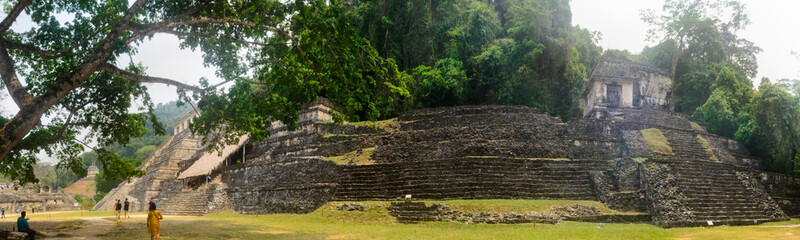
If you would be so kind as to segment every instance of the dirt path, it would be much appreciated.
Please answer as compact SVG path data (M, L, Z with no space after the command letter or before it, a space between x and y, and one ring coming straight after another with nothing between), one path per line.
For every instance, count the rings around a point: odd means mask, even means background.
M44 239L67 240L67 239L74 240L78 239L93 240L97 240L102 239L98 236L110 232L117 223L114 221L108 220L103 217L85 217L87 218L81 218L87 222L76 230L49 235Z
M113 220L109 220L107 216L101 217L89 217L79 218L86 221L81 227L75 230L66 232L47 234L49 235L43 239L62 240L98 240L102 239L100 236L109 232L115 227L117 222ZM131 217L146 217L146 215L131 215Z

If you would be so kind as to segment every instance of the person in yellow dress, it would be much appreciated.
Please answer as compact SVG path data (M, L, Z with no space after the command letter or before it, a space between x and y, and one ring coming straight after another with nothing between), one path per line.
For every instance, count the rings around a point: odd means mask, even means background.
M149 211L147 219L147 224L149 233L151 237L151 240L155 239L157 240L159 238L160 234L160 220L163 219L163 218L160 212L156 210L156 205L152 202L152 198L149 203Z

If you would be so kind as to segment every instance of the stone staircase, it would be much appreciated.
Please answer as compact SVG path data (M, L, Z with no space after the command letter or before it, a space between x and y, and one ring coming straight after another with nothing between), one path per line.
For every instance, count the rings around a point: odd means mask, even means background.
M194 190L185 190L170 198L160 207L162 213L168 215L179 215L200 216L209 213L209 197L210 193L204 188Z
M671 130L661 130L672 148L675 158L688 160L690 159L694 160L711 161L711 157L701 145L698 141L697 134L689 131Z
M738 169L743 167L711 159L710 155L697 140L698 133L675 129L661 130L672 148L674 155L654 154L651 161L667 165L674 182L674 193L682 199L665 196L665 198L687 209L689 218L673 221L667 221L657 224L666 227L708 226L710 221L715 225L750 225L773 221L788 220L778 206L765 192L761 184L748 184L748 180Z
M489 158L468 157L464 158L385 164L354 166L344 166L342 175L333 200L381 200L396 199L409 194L416 199L572 199L593 200L597 199L592 189L588 171L594 169L605 168L607 163L603 161L585 160L561 160Z
M685 219L661 221L655 224L664 227L675 227L708 226L710 221L714 225L752 225L767 222L789 220L777 204L766 193L760 184L748 184L749 179L743 177L742 173L737 171L737 167L732 165L700 159L683 158L679 160L665 157L652 160L670 167L669 173L674 182L673 194L680 197L661 196L663 199L684 207L689 211L685 214L690 217ZM655 213L659 215L675 215L680 213L667 214L663 213Z
M203 149L200 145L200 138L196 136L191 135L187 129L173 136L160 146L157 149L139 168L146 171L145 175L140 178L132 180L132 182L123 181L120 185L108 194L95 206L94 210L111 210L116 199L134 198L130 200L138 204L134 204L134 210L141 211L146 211L146 204L149 199L167 199L178 192L162 192L164 184L174 184L177 180L177 176L184 166L181 164L199 157L197 156Z
M737 175L736 171L729 165L703 161L680 161L671 164L677 182L685 196L689 198L687 206L694 214L696 222L689 225L707 225L707 221L712 221L717 225L746 225L779 220L789 220L781 213L777 214L770 209L780 209L771 198L764 199L754 194L753 189L749 189Z

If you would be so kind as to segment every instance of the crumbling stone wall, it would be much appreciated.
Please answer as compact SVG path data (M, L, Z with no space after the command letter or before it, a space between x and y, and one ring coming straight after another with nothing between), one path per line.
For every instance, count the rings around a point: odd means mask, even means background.
M640 165L640 171L642 174L642 186L649 204L647 206L648 211L652 216L653 223L659 226L664 227L682 226L682 223L695 222L695 218L693 214L686 205L688 199L682 193L675 180L675 176L671 174L670 168L667 164L650 162Z
M4 208L7 213L12 213L16 210L25 211L30 211L35 208L38 211L60 211L79 210L83 209L70 194L51 192L27 191L31 189L22 188L17 191L10 189L6 189L0 190L0 208Z
M790 216L796 216L800 215L800 178L798 178L783 174L765 172L761 171L754 171L750 173L751 178L760 183L773 200L777 203L786 214Z
M225 169L222 174L222 181L227 185L226 192L232 209L237 212L249 214L284 213L307 213L313 211L330 200L334 193L339 176L340 168L332 162L317 158L289 158L282 161L257 161L231 166Z

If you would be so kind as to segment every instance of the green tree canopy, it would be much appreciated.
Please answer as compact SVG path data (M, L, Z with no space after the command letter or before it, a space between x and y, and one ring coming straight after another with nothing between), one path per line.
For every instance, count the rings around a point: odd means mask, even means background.
M663 11L659 16L653 8L641 12L643 22L650 24L652 28L648 32L648 38L652 40L661 40L661 42L670 42L672 46L670 57L671 61L669 65L670 75L677 80L682 74L679 61L680 58L691 59L696 63L710 63L726 61L749 77L755 77L758 68L755 54L762 51L751 42L737 36L737 31L744 29L750 22L745 5L737 1L729 0L666 0L663 6Z
M373 1L352 1L346 5L349 17L362 36L370 40L375 46L381 56L396 59L400 70L411 72L417 77L415 107L450 105L457 99L460 104L497 104L533 106L566 119L571 118L579 107L579 95L585 83L588 71L600 56L601 50L596 44L599 35L571 24L572 16L568 0L505 0L501 1L455 0L434 1L422 0L407 1L389 0ZM444 63L451 69L457 69L455 62L460 62L465 76L465 80L451 81L447 77L438 78Z
M35 162L34 153L43 151L60 159L60 165L76 172L85 171L80 155L84 150L86 139L79 139L77 132L87 130L99 146L128 143L132 138L144 135L150 123L157 135L167 132L155 116L154 106L142 83L168 84L179 88L184 101L196 103L202 114L191 129L200 136L213 131L227 133L206 141L214 146L235 140L237 136L248 133L256 140L266 138L271 120L281 120L293 127L299 106L320 96L328 97L348 120L384 118L403 110L411 101L407 86L413 79L399 71L392 60L380 57L367 40L359 36L341 12L338 1L290 1L264 0L225 1L203 0L174 1L166 0L106 0L102 1L82 0L19 0L6 3L7 14L0 23L0 74L5 88L20 110L9 119L0 119L0 174L26 182L36 181L31 167ZM156 34L170 34L179 37L182 47L200 50L204 53L204 64L218 68L216 75L232 85L226 90L203 82L199 87L148 74L142 64L132 63L128 66L117 66L117 60L137 52L139 44ZM141 175L130 162L107 150L96 149L107 177ZM22 14L30 15L34 26L28 30L19 32L10 29ZM68 16L69 21L59 20L55 15ZM132 102L138 102L141 107L133 108ZM43 124L40 119L46 118L51 120Z

